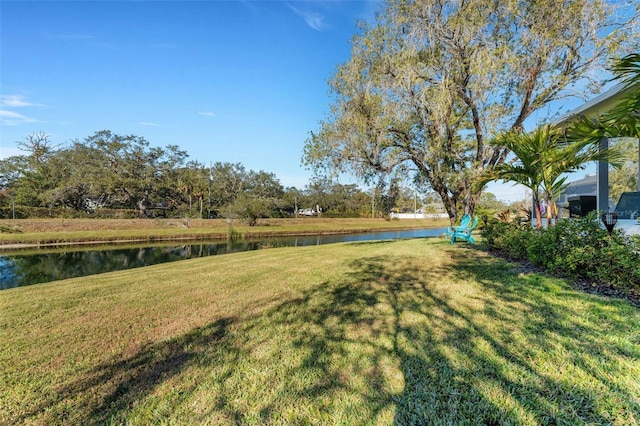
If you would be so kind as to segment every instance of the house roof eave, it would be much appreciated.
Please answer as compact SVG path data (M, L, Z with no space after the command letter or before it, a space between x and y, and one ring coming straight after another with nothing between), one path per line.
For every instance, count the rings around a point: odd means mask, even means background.
M640 83L633 84L629 85L625 83L620 83L609 90L558 118L551 123L551 127L563 127L579 117L585 116L588 117L598 117L609 110L621 101L624 96L631 92L640 90Z

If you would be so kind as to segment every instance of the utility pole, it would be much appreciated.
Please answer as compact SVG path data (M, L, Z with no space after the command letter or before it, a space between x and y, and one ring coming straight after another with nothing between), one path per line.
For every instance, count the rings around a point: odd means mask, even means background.
M211 193L213 177L212 172L212 164L210 160L209 176L208 183L208 212L207 219L211 219Z

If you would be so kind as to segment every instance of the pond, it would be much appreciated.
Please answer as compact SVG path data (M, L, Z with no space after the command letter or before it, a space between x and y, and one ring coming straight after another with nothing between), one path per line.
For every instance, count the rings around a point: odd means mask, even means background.
M118 245L104 246L51 248L20 252L0 256L0 290L76 277L93 275L111 271L121 270L186 259L276 247L306 246L345 242L434 237L442 235L446 228L407 230L351 234L268 238L256 240L210 241L201 241L179 244L175 242L151 245Z

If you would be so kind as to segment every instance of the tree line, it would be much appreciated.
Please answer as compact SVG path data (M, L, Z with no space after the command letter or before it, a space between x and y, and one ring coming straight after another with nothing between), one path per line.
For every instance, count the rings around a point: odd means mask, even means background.
M18 211L18 217L57 216L104 216L147 217L170 216L213 218L245 218L253 225L259 217L291 217L296 215L296 211L305 208L329 216L356 217L386 214L394 207L407 209L414 206L416 194L411 190L401 187L398 182L364 191L354 184L341 184L327 177L315 176L304 188L284 187L272 172L248 170L240 163L216 162L208 165L189 158L187 152L174 145L155 147L142 137L130 135L120 135L104 129L82 140L76 140L64 147L54 145L49 136L42 132L29 134L17 146L25 153L0 160L0 215L8 219ZM419 207L425 199L421 193Z

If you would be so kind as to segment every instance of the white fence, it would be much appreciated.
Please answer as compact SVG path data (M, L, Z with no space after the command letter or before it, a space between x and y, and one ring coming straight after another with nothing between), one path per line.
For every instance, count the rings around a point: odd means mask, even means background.
M448 215L445 213L390 213L390 218L393 219L431 219L448 218Z

